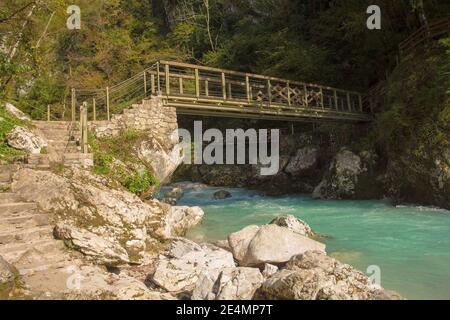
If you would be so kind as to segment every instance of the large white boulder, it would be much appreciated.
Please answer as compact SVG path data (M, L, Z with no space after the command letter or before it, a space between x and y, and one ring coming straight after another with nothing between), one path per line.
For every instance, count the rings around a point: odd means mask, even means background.
M244 228L239 231L229 234L228 238L229 246L234 257L238 262L242 261L247 253L248 247L251 241L259 230L259 226L251 225Z
M253 297L256 291L261 285L264 279L258 268L238 267L236 268L227 268L216 273L202 274L197 282L192 295L192 300L251 300Z
M189 241L184 240L182 245L185 249L178 249L175 254L172 247L166 256L161 256L156 266L156 269L152 277L153 282L164 289L170 292L192 291L200 276L206 276L211 275L212 279L219 272L225 268L235 267L233 257L231 253L222 249L209 245L196 246L191 244L192 250L188 250L185 244Z
M237 253L235 258L241 266L261 266L266 263L275 264L283 264L290 260L294 256L312 250L325 251L325 245L294 232L286 228L272 224L260 226L257 231L254 227L243 233L241 229L240 236L241 241L230 241L230 245L234 253ZM236 237L236 235L230 235L229 239Z
M126 250L117 243L112 242L102 238L86 230L62 223L58 223L54 230L54 234L57 239L63 240L71 247L75 248L87 256L94 258L97 263L104 264L108 266L114 266L129 262L129 258Z
M23 127L19 126L15 126L6 136L6 140L8 145L16 149L24 151L28 153L35 154L39 154L43 148L48 146L47 142L43 138L29 130Z

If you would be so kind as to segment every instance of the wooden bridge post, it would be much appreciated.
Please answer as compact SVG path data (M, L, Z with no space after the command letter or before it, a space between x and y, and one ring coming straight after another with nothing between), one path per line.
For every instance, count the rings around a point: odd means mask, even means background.
M362 98L361 94L358 95L359 105L359 111L362 112L363 112L363 107Z
M246 92L247 102L250 103L251 101L250 83L249 77L250 76L246 76Z
M306 84L303 85L304 91L304 102L306 107L308 107L308 97L307 88Z
M222 91L223 99L225 100L227 99L226 88L226 80L225 73L223 72L221 73L222 83Z
M50 105L47 105L47 120L49 123L50 119Z
M289 108L291 105L290 89L290 83L291 82L287 81L287 93L286 91L287 95L287 101Z
M93 108L93 121L96 121L96 100L94 97L92 102Z
M83 102L83 104L80 108L80 123L81 139L81 143L82 153L88 153L88 126L87 119L88 109L87 102Z
M321 107L322 109L326 108L324 106L324 102L323 89L324 88L320 87L320 99Z
M208 80L206 80L204 81L205 87L205 96L208 97L209 97L209 84Z
M338 91L334 90L334 96L336 111L340 110L339 109L338 102L338 97L337 92Z
M76 93L75 88L72 88L71 91L71 119L73 123L75 121L75 117L76 101Z
M165 91L167 96L170 95L170 68L168 64L166 64L165 67Z
M268 103L269 107L271 106L272 100L271 81L269 80L267 80L267 87Z
M199 98L200 96L200 87L199 74L199 70L197 67L195 70L195 85L196 97Z
M351 101L350 94L351 93L347 92L347 99L348 111L352 112L350 111L352 111Z
M107 119L109 122L110 118L110 100L109 87L106 87L106 99L107 115Z
M179 80L179 92L181 95L184 94L183 81L183 79L180 75Z

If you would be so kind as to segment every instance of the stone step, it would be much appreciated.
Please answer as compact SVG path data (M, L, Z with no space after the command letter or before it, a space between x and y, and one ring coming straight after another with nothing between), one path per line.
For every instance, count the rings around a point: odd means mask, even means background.
M6 192L7 193L0 193L0 204L5 204L9 203L20 202L20 197L18 194L14 193L10 193Z
M33 210L37 208L37 207L36 203L35 203L15 202L17 203L12 203L0 204L0 216L4 215L5 214L11 214L18 213L29 210Z
M20 230L20 229L5 231L0 231L0 245L15 242L26 240L29 241L34 241L41 240L47 238L52 235L53 227L48 225L49 226L42 226L24 229Z
M0 256L1 256L8 261L13 263L15 261L22 255L26 252L31 249L39 250L40 251L47 252L56 248L64 248L64 245L61 240L60 242L50 237L39 240L33 241L32 243L28 242L16 242L5 244L0 246Z
M17 215L12 215L4 216L0 213L0 226L4 226L8 225L10 226L14 226L18 228L23 229L26 227L35 227L49 225L50 221L48 214L39 214L31 212L27 212Z
M48 154L32 154L27 156L27 162L28 164L41 165L49 165L50 163L49 157Z
M0 172L0 182L10 182L11 180L12 173L9 171L2 171L4 172Z
M25 168L37 170L49 170L51 168L50 164L26 164L22 167Z
M58 127L69 127L71 126L71 122L67 121L33 121L32 124L39 128ZM79 124L74 124L75 126Z

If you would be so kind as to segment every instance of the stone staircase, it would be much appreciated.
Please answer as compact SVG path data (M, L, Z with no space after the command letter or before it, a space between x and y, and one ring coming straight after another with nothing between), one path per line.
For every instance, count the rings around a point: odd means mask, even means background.
M15 193L11 190L13 172L18 169L20 165L2 165L0 169L0 183L3 187L3 192L0 192L0 256L16 267L21 275L21 279L27 284L27 290L36 293L50 292L56 286L65 286L65 280L68 275L66 271L67 267L76 264L74 255L66 250L63 242L54 239L53 232L54 222L49 214L41 213L36 203L24 202L19 194Z
M61 163L67 166L79 165L78 166L88 167L93 165L93 154L81 154L81 148L78 144L80 137L80 132L77 125L70 122L62 121L33 121L33 123L36 127L46 139L48 143L47 153L43 154L28 155L28 164L31 165L41 167L50 166L51 163Z

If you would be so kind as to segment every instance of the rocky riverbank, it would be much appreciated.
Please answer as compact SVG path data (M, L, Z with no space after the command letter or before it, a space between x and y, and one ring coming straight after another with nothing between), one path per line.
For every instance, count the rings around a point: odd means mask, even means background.
M424 162L416 161L412 155L404 159L385 159L373 150L366 150L358 146L349 146L341 145L332 150L326 145L314 143L312 136L306 134L302 134L298 137L286 135L281 135L280 160L280 166L278 174L271 176L259 176L259 167L255 165L181 165L175 174L175 181L188 180L204 183L212 186L235 187L243 187L258 190L268 195L273 196L298 193L309 194L318 199L374 199L391 198L394 203L412 202L421 205L430 205L450 209L450 165L449 150L434 154L433 159Z

